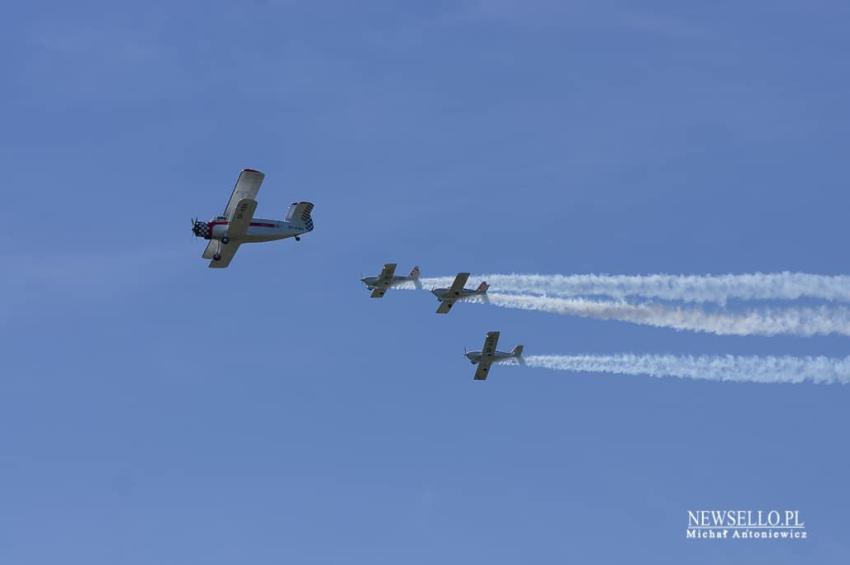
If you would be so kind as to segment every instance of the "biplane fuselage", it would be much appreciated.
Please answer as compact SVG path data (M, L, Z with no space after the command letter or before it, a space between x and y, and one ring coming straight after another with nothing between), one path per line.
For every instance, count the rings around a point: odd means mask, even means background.
M309 202L293 202L284 220L273 220L253 218L257 205L256 197L265 176L262 172L251 169L244 169L240 174L223 214L208 222L192 219L192 231L195 236L209 241L201 257L211 260L208 267L215 268L227 268L241 244L272 241L289 238L299 241L302 234L312 231L314 227L311 212L314 206Z
M299 236L307 231L304 227L293 225L283 220L253 218L245 234L240 236L239 240L243 242L265 242ZM229 221L225 218L220 216L207 222L210 236L205 238L219 240L229 236Z

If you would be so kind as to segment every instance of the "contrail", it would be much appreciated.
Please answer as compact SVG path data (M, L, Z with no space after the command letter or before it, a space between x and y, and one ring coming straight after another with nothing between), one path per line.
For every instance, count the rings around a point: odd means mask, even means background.
M708 311L698 306L678 307L650 303L634 304L616 301L603 301L574 298L557 298L489 293L484 299L473 298L466 301L494 304L501 307L531 310L599 319L624 321L644 325L682 330L707 332L719 335L760 335L769 336L783 334L805 336L833 334L850 335L850 308L827 306L780 308L766 308L741 312L717 311Z
M475 279L486 280L494 292L527 294L566 297L585 297L602 296L623 299L632 297L687 302L725 304L730 300L795 300L807 298L844 302L850 302L850 276L842 275L831 276L802 273L781 272L769 274L681 275L660 274L642 275L593 275L488 274L475 276ZM421 279L425 286L449 286L454 277L437 277Z
M850 358L802 357L689 356L621 354L617 355L542 355L525 357L525 364L528 366L575 372L584 372L683 378L723 381L763 383L798 383L809 382L823 384L850 384Z

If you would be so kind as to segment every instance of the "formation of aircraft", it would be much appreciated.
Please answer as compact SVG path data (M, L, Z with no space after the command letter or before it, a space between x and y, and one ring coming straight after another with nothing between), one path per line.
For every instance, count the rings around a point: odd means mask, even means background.
M517 345L510 353L496 350L500 335L500 331L490 331L486 335L482 350L465 352L465 356L470 360L473 365L478 365L474 375L474 380L486 380L492 364L506 361L512 359L516 359L523 364L522 356L524 345Z
M475 296L484 296L488 290L489 286L486 282L482 282L476 289L470 289L464 288L471 273L462 272L457 274L451 286L447 288L436 288L431 291L441 303L435 313L442 314L447 314L450 310L456 301Z
M394 286L409 282L413 282L417 288L421 288L421 283L419 282L420 270L418 266L415 265L408 276L394 275L398 264L392 263L386 263L381 272L378 276L364 277L361 280L371 292L371 298L379 298L383 297L388 289Z
M201 257L210 260L209 268L227 268L241 244L271 241L294 237L297 242L302 234L313 230L314 226L311 215L314 205L309 202L296 202L291 205L287 214L283 220L275 220L254 218L253 214L257 206L256 196L265 177L264 173L251 169L243 169L240 174L223 214L207 222L196 219L192 220L192 230L195 236L210 240Z
M242 169L223 214L209 221L192 220L192 231L195 236L209 240L202 257L210 260L209 268L227 268L241 244L261 242L290 238L300 241L300 236L313 230L314 226L311 215L314 205L310 202L294 202L283 220L258 219L253 216L257 206L256 196L265 177L264 173L253 169ZM486 380L492 364L514 359L522 363L523 345L518 345L510 353L496 350L500 334L497 330L487 333L482 350L466 352L465 356L477 367L474 380ZM483 281L476 289L464 288L471 273L463 272L457 274L449 288L435 288L431 290L440 303L436 313L447 314L456 302L475 296L485 297L489 286ZM421 288L419 267L415 265L408 276L395 275L397 264L387 262L378 276L364 277L360 279L371 292L371 298L382 298L388 289L406 283L414 283L417 288Z

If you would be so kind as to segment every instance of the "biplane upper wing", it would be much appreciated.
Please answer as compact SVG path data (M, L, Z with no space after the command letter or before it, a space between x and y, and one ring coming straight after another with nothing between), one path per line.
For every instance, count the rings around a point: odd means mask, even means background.
M234 188L223 215L229 220L232 220L232 216L240 202L245 199L256 200L256 197L265 176L262 172L251 169L245 169L241 171Z

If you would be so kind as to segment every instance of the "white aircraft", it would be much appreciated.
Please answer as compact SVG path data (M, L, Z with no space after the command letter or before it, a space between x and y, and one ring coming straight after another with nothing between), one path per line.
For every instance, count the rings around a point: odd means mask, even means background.
M314 205L309 202L298 202L291 205L284 220L255 219L253 215L257 205L256 196L265 176L262 172L250 169L242 170L223 214L208 222L199 221L196 217L192 222L192 230L195 236L210 240L202 256L205 259L210 259L209 268L227 268L240 245L244 243L264 242L293 237L300 242L300 235L313 230L314 226L311 215Z
M511 359L516 359L522 364L523 345L517 345L512 352L507 352L497 351L496 349L500 335L499 331L491 331L486 334L484 345L482 351L474 351L466 352L465 356L470 360L473 365L479 365L474 376L474 380L486 380L492 363L497 363Z
M476 289L468 289L464 287L471 273L458 273L450 288L436 288L431 291L437 298L441 302L436 312L440 314L445 314L449 312L456 301L475 296L481 296L485 295L489 286L486 282L482 282Z
M371 292L371 298L379 298L383 297L389 288L408 282L413 282L417 288L421 288L421 283L419 282L420 270L418 266L414 266L409 275L405 276L395 275L397 264L393 263L389 263L384 265L383 269L379 276L362 277L361 280Z

